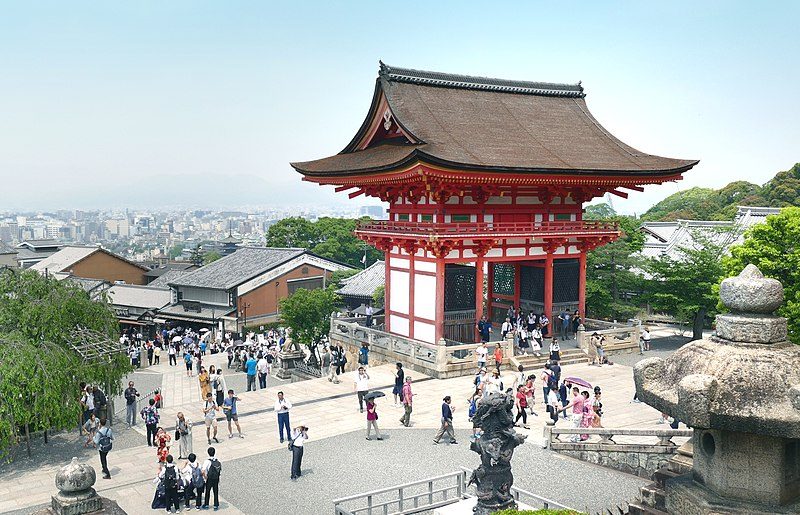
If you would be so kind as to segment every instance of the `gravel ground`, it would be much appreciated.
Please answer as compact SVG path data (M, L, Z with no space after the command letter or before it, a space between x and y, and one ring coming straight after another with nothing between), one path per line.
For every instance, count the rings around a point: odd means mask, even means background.
M303 477L295 483L289 479L291 455L283 449L225 463L224 453L220 456L224 463L221 487L221 494L240 510L248 514L279 514L314 515L333 512L333 499L457 471L461 467L475 468L479 462L477 454L469 450L469 431L457 431L458 445L432 444L433 430L387 430L387 440L366 442L362 430L321 441L310 440L307 444L303 465ZM639 487L647 483L643 479L561 456L538 446L526 444L516 450L513 461L515 484L521 488L575 508L596 510L635 498Z

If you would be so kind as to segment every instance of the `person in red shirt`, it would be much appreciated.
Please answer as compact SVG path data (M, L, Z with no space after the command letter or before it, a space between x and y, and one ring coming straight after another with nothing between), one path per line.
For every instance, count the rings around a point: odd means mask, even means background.
M503 359L503 352L502 347L498 341L494 351L494 356L496 369L499 374Z
M522 428L529 429L529 427L527 424L527 394L526 390L525 385L519 385L517 388L515 403L517 410L517 414L514 423L515 426L518 426L518 422L521 417L523 422Z

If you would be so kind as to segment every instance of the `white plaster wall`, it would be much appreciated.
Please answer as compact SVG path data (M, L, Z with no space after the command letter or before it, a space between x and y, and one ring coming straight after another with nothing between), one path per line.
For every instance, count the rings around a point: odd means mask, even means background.
M538 197L534 196L518 196L516 200L518 205L519 204L541 204L541 202Z
M432 276L415 274L414 277L415 282L414 299L414 316L430 319L436 319L436 314L435 304L436 296L436 277Z
M419 271L435 273L436 271L436 263L432 262L424 261L415 261L415 270L419 270Z
M391 266L397 268L405 269L409 269L409 267L410 263L408 259L403 258L399 258L393 257L391 260Z
M409 273L395 270L391 270L390 275L390 310L397 313L408 314L409 310ZM391 325L394 331L395 326Z
M506 250L506 255L510 257L513 256L525 256L526 254L526 249L524 248L510 248Z
M435 343L435 325L424 322L418 321L414 321L414 337L415 339L430 343Z
M501 197L493 196L488 199L486 203L494 205L508 205L512 203L512 198L509 196L505 196Z
M390 322L391 332L403 336L409 336L409 323L408 319L394 315L390 315Z

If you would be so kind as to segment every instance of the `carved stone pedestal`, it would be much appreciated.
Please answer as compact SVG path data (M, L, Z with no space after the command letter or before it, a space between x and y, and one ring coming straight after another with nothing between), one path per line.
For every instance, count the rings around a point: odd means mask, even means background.
M276 377L284 380L292 378L292 369L296 368L298 363L302 362L305 358L305 354L301 351L280 351L278 354L278 365L279 367L275 373Z
M56 473L55 483L60 492L51 498L51 506L35 513L34 515L81 515L89 513L93 514L116 515L125 515L125 511L120 508L116 502L99 496L93 487L96 480L96 473L90 465L80 463L77 458L73 458L69 464L63 467Z

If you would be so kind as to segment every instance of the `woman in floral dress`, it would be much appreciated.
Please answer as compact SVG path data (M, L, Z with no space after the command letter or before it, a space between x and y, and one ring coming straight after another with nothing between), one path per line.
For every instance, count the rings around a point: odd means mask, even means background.
M171 438L170 436L163 428L159 427L156 434L155 438L155 442L157 447L157 457L159 463L166 463L166 458L169 453L169 450Z

